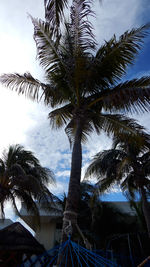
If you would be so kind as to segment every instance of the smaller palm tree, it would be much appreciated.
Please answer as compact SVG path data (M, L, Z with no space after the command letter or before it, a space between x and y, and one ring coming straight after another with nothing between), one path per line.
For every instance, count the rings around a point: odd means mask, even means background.
M148 202L148 198L150 191L150 163L149 136L145 134L145 144L139 143L135 139L131 138L124 140L114 140L113 148L109 150L105 150L97 154L94 158L92 162L87 169L85 176L87 177L93 175L97 176L99 187L101 193L112 188L112 185L119 184L122 190L130 201L136 200L137 194L141 196L142 202L142 208L146 223L148 232L150 238L150 206Z
M35 201L39 201L44 198L46 202L47 201L54 196L50 192L46 186L49 183L54 183L54 176L52 172L48 169L41 166L39 160L35 157L31 151L26 150L21 146L17 144L9 147L8 151L4 151L2 156L0 159L0 207L1 215L4 219L5 215L4 209L6 201L11 201L14 209L17 215L21 217L16 202L17 199L23 202L26 206L27 210L33 212L39 219L39 214L37 206Z

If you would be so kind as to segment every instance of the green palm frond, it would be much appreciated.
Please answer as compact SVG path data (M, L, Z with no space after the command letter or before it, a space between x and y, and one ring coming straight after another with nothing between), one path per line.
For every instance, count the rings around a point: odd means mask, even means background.
M126 31L123 35L120 36L119 40L117 40L115 34L112 39L101 46L96 55L95 61L92 63L96 65L96 69L100 76L100 81L104 79L105 80L109 82L107 83L113 84L119 79L126 73L127 66L128 66L133 63L133 62L143 43L143 38L147 36L148 30L150 26L149 24L147 24L143 26L138 28L134 28L130 31Z
M130 197L130 199L134 199L136 198L136 194L138 190L138 189L135 183L136 179L136 177L134 175L133 171L131 172L129 172L125 179L123 181L120 185L123 192L129 200Z
M127 155L125 155L122 159L120 163L118 165L117 172L117 176L120 181L121 179L122 178L124 174L129 173L130 173L131 169L132 170L134 169L130 166L132 166L132 162L131 158Z
M43 91L41 98L44 99L44 103L47 105L50 105L52 108L64 105L64 104L68 104L70 102L74 102L75 96L75 92L71 85L71 76L70 78L63 72L56 72L54 73L46 73L45 79L49 82L52 81L51 85L46 84Z
M3 158L5 162L6 167L9 168L15 164L19 164L21 166L28 168L28 166L37 166L39 163L38 159L34 156L32 152L30 151L25 150L24 147L18 144L14 145L10 145L8 149L9 150L4 150L3 154Z
M50 24L47 23L41 20L36 19L32 17L31 17L33 25L34 25L34 39L36 43L37 51L37 59L38 57L40 63L43 67L46 70L50 73L51 72L56 72L62 70L60 69L66 70L66 66L65 66L61 56L60 54L59 47L60 38L57 37L56 41L55 39L54 41L52 31Z
M30 170L30 174L32 169L32 174L38 181L40 176L40 181L44 183L44 184L48 184L49 183L54 184L56 183L55 176L53 172L53 171L48 168L44 167L40 167L42 166L39 164L35 166L31 169Z
M44 0L45 11L45 15L46 21L53 25L54 29L54 33L57 33L59 30L60 23L62 19L64 16L64 8L68 6L68 0Z
M110 89L110 94L106 95L107 96L103 98L104 106L105 109L114 112L119 111L121 110L125 112L130 112L130 113L134 112L138 113L150 110L150 77L143 77L139 79L135 79L119 84L111 90Z
M55 204L55 202L57 202L59 198L51 193L45 185L43 183L42 187L43 189L43 193L42 191L40 196L39 194L39 200L40 204L42 199L43 200L45 201L43 202L48 204L44 206L48 206L46 207L45 208L49 207L48 208L48 209L51 208L51 203Z
M140 124L138 128L137 127L138 135L130 135L129 133L125 134L127 133L117 136L116 135L113 139L113 148L115 148L119 146L123 151L123 149L125 150L127 146L132 147L132 152L134 149L134 153L137 154L140 150L142 154L143 153L147 152L147 150L150 146L150 137L146 132L144 128L145 127L140 127Z
M49 113L48 118L50 119L50 123L52 127L52 128L56 128L57 129L65 125L65 123L66 125L69 119L70 121L72 114L73 110L73 106L71 104L67 104L69 105L66 105L62 107L58 108L53 111Z
M31 151L29 151L25 150L23 146L16 144L18 145L9 146L9 149L4 151L3 156L4 162L6 166L7 169L9 169L9 173L14 172L18 175L31 175L33 176L39 181L46 183L50 182L53 183L55 182L54 174L53 173L50 169L42 167L39 161L34 155Z
M69 22L65 20L64 29L64 34L63 34L61 39L62 41L61 45L62 45L63 56L67 59L69 59L68 62L70 68L71 64L72 63L76 60L72 57L74 56L74 43L72 34L71 30L71 26ZM70 60L70 65L69 63Z
M105 178L99 177L97 185L98 185L100 195L102 195L104 193L111 191L113 186L117 185L116 177L112 176Z
M22 94L34 100L38 101L40 94L40 89L41 89L45 86L41 82L36 79L33 78L30 73L24 73L23 75L17 74L19 73L15 73L13 74L4 74L0 76L0 82L5 86L9 88L18 92L18 94Z
M124 112L130 112L130 113L134 112L138 113L146 111L149 111L150 107L150 77L143 77L139 79L135 79L128 81L119 84L113 88L106 88L103 92L103 90L99 93L92 94L92 95L87 98L87 100L89 107L95 106L97 103L101 104L106 111L113 112L119 111Z
M10 193L10 197L9 200L11 201L14 212L18 217L22 218L21 214L18 208L15 200L15 195L14 197L13 193Z
M142 135L143 127L137 123L134 119L131 119L123 115L116 114L110 115L112 114L106 114L94 112L93 110L89 110L84 113L84 118L82 121L82 115L80 114L81 115L82 125L82 141L83 143L87 141L87 139L89 136L94 130L99 134L103 131L109 136L118 138L122 136L128 140L128 138L137 138L140 142L140 137L142 137ZM72 120L68 125L65 130L68 136L71 143L73 143L75 133L76 123L75 119L72 119ZM145 140L143 136L143 141Z
M60 99L61 97L60 101L58 95L58 90L51 85L51 86L47 84L46 84L42 93L41 98L41 99L45 99L44 100L45 105L51 105L51 107L54 107L56 105L61 104L61 99L62 99L61 96L60 91L59 93ZM47 81L47 76L46 79Z
M102 177L105 176L109 177L113 176L116 180L117 170L117 168L120 162L125 155L124 151L119 150L115 149L111 149L109 150L105 150L95 155L92 161L88 167L85 174L85 178L89 178L88 177L93 175L97 177L99 179L98 177Z
M36 222L37 220L38 225L40 225L40 218L39 211L38 207L36 203L33 199L32 196L25 191L22 191L15 188L14 190L14 194L13 195L22 201L25 205L28 212L29 212L36 217ZM15 207L14 203L13 201L14 209ZM17 210L16 211L18 214Z
M23 201L29 210L30 210L37 216L39 216L35 200L39 202L42 197L46 199L53 200L54 198L53 196L46 186L49 183L55 183L54 175L52 171L46 168L42 167L38 159L34 156L32 152L25 150L23 146L16 144L18 145L13 145L3 152L2 158L0 160L0 200L1 204L0 209L1 207L2 216L4 216L4 205L6 200L11 200L14 208L19 216L20 216L18 209L16 205L15 198L19 198L19 200Z
M91 8L92 1L88 0L73 0L73 2L71 8L70 17L71 15L71 24L70 24L73 37L74 41L74 51L75 55L77 55L81 53L90 49L95 49L95 45L96 45L94 36L93 32L93 28L91 23L90 22L87 18L92 15L93 16L94 14Z
M143 128L143 127L136 123L137 122L133 119L131 119L123 115L115 114L101 114L99 115L101 122L101 129L109 136L114 136L112 137L123 135L127 137L128 135L137 136L138 136L139 130L140 132Z

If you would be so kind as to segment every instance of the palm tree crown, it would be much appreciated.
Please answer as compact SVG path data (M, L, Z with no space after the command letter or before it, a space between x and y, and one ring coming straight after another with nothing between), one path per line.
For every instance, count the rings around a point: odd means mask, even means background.
M33 154L32 152L25 150L22 146L18 145L14 145L9 147L8 151L5 150L0 160L0 209L3 217L5 215L4 211L5 203L7 200L11 201L15 211L17 215L21 216L17 208L16 199L23 201L27 208L29 210L33 212L38 216L38 209L35 200L40 201L41 198L45 198L48 202L48 198L53 198L53 196L47 188L46 185L54 182L54 177L52 172L48 169L41 166L37 158Z
M87 135L94 130L99 133L103 130L108 133L117 134L121 131L128 130L128 127L134 126L130 120L117 112L135 112L149 110L150 96L150 77L145 77L134 79L130 81L120 82L120 78L126 73L128 65L132 64L143 43L143 38L146 36L149 25L145 25L139 28L126 32L117 40L115 34L110 40L106 42L98 48L96 44L92 26L87 17L93 14L91 7L91 1L83 0L85 1L74 0L70 12L70 22L63 21L63 32L58 35L55 28L60 24L60 19L63 15L63 8L67 3L67 1L45 1L48 21L45 22L31 17L34 28L34 38L37 48L37 56L41 65L45 71L45 84L34 78L29 72L23 75L17 74L7 74L1 75L0 80L4 85L35 100L44 100L46 105L50 105L55 109L49 113L49 117L52 127L59 128L66 124L66 130L71 142L74 135L78 118L82 123L82 139L85 140ZM59 19L54 27L54 19ZM57 3L56 10L53 8ZM54 10L59 13L54 14Z
M102 193L112 188L113 185L119 185L129 201L132 203L137 199L137 193L141 196L143 212L144 214L148 230L150 237L150 207L148 202L148 198L150 191L150 137L146 134L145 144L140 144L131 138L131 139L123 141L114 140L113 148L108 150L104 150L96 155L86 171L85 178L93 175L97 177L98 181L99 188L99 192Z

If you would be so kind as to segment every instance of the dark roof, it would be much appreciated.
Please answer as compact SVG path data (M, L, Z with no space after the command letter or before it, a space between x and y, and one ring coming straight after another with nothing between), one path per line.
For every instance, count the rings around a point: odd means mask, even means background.
M17 222L16 222L0 230L0 250L14 250L27 252L35 254L43 253L45 251L44 246L39 243L32 235L21 223Z

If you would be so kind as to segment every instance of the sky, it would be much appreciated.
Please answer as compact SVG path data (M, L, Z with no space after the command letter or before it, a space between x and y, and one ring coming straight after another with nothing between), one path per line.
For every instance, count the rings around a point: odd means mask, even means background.
M71 153L68 140L63 130L55 132L51 129L47 117L50 109L41 104L32 102L23 96L19 96L15 93L5 88L0 85L0 123L1 127L0 136L0 153L11 144L21 144L27 149L33 151L43 166L50 168L54 171L57 181L57 186L50 189L56 194L60 195L67 190L70 168ZM16 0L3 0L0 4L0 74L17 72L21 74L28 71L36 78L43 80L44 73L36 60L36 49L33 37L33 26L28 15L30 13L33 17L44 18L44 0L28 0L24 1ZM92 21L94 25L96 37L100 45L105 40L109 40L115 32L117 37L129 29L140 26L148 22L150 10L150 0L128 0L124 1L118 0L103 0L102 6L95 0L96 19ZM141 52L135 61L135 65L129 68L127 75L127 79L138 77L145 75L150 75L150 35L145 41ZM104 149L109 149L111 145L111 140L103 134L100 136L93 134L89 139L87 143L83 148L83 165L82 178L84 174L84 171L93 155ZM150 114L146 113L140 116L133 115L138 121L150 131ZM104 197L105 200L123 200L124 198L118 189L114 188L112 192ZM6 216L11 218L12 212L9 203L6 209Z

